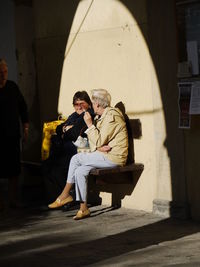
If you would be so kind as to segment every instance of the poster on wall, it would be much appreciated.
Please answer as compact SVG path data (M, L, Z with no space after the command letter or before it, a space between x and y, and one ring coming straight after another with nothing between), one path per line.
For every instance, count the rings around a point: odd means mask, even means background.
M195 115L193 114L197 115L195 114L200 114L200 82L198 81L196 82L194 82L192 86L191 95L190 105L190 109L189 113Z
M180 82L179 84L178 82L179 94L179 98L178 102L179 106L179 128L189 129L190 127L191 117L189 112L190 110L191 91L192 89L193 83L191 82Z

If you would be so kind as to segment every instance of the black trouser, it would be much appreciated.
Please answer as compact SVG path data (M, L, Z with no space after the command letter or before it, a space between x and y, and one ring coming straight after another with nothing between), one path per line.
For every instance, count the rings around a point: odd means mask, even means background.
M62 151L54 153L51 150L50 156L48 159L43 162L43 169L44 179L46 191L46 197L47 203L49 203L55 200L60 194L63 190L66 184L67 177L70 161L73 155L77 154L77 149L70 140L69 142L65 142L62 148Z

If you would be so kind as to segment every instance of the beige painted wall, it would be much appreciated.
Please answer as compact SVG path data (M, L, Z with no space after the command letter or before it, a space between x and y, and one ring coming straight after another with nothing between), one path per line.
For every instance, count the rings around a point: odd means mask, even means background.
M143 139L135 141L135 148L136 162L143 162L145 166L144 171L131 195L124 198L121 204L125 207L140 209L148 211L152 211L152 203L155 198L162 198L168 200L172 200L170 170L168 154L163 144L166 137L165 123L159 86L153 63L146 42L140 29L141 27L147 36L148 25L145 1L133 1L132 4L141 21L136 21L126 6L119 1L96 0L94 1L85 0L80 2L72 26L66 49L61 82L58 110L66 115L72 111L71 106L71 101L74 91L83 89L89 91L94 88L106 88L112 94L112 106L121 101L125 104L127 113L130 118L138 118L142 121ZM158 192L157 185L160 176L165 176L165 182L163 187ZM106 193L102 193L103 203L110 204L110 195Z

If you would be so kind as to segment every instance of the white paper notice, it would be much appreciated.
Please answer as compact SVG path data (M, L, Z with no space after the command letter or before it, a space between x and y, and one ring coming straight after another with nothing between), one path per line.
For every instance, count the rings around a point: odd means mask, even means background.
M190 105L190 109L189 113L192 114L200 114L200 82L194 82L192 86L191 95Z

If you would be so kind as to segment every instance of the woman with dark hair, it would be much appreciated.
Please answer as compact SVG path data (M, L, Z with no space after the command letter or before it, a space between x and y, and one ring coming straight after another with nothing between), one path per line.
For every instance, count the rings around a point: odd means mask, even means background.
M61 193L65 185L66 181L66 176L68 172L69 164L72 156L77 153L77 147L73 144L77 139L79 135L83 135L85 130L88 128L83 118L85 111L88 111L94 119L94 113L92 108L92 104L89 96L86 91L79 91L74 94L73 100L73 104L75 111L68 118L65 122L56 127L56 134L52 136L51 141L51 146L49 158L43 162L43 167L45 182L46 193L46 197L48 202L54 199L57 195Z

